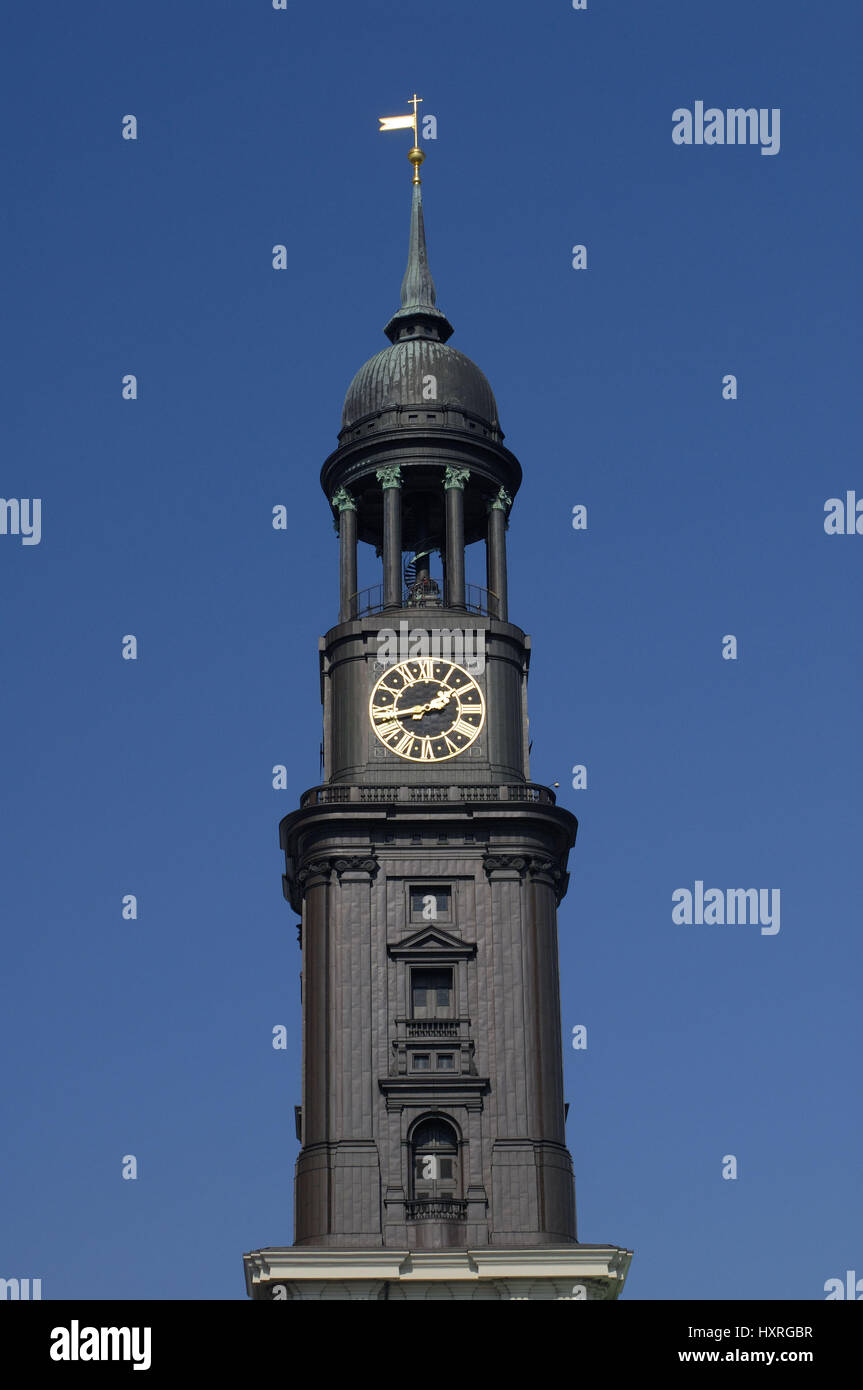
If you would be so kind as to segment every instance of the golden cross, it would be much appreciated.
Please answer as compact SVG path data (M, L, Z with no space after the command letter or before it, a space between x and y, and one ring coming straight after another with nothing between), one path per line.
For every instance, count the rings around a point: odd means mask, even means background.
M417 104L423 100L414 93L413 97L408 99L409 104L413 104L414 109L413 116L414 142L415 146L418 146L418 132L417 123L418 119Z

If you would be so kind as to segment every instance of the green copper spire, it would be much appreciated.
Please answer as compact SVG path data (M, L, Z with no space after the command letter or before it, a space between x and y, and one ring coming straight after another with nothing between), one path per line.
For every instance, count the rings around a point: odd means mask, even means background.
M408 261L401 288L401 309L391 318L384 331L393 343L402 338L417 336L445 341L452 335L453 328L442 312L436 308L436 292L429 266L424 225L421 182L417 181L412 186L412 202Z

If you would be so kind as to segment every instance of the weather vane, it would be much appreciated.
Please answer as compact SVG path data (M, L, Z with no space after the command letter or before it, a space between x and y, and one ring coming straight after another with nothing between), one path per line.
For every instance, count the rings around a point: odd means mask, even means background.
M408 153L408 157L413 167L413 173L412 184L420 184L419 168L425 157L424 151L419 147L418 130L418 104L423 99L415 94L408 100L413 106L413 114L379 118L379 130L384 131L409 128L413 130L414 138L413 146Z

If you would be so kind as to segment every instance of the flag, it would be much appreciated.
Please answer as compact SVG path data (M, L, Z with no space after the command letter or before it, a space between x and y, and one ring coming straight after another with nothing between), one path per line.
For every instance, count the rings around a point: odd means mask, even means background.
M380 124L379 130L382 131L407 128L413 129L414 123L414 115L401 115L403 116L383 117L379 118Z

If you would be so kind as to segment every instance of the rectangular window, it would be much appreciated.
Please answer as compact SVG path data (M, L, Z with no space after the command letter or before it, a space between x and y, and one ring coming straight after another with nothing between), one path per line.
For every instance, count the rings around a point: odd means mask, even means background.
M452 1054L438 1054L437 1059L437 1065L436 1069L439 1071L452 1071L454 1068L454 1058Z
M412 1017L416 1019L449 1018L453 1017L453 968L416 968L411 971Z
M430 1054L414 1054L413 1061L413 1069L416 1071L428 1071L430 1068Z
M452 919L452 908L451 888L447 885L413 885L410 889L410 919L412 923L431 922L442 920L448 922Z

